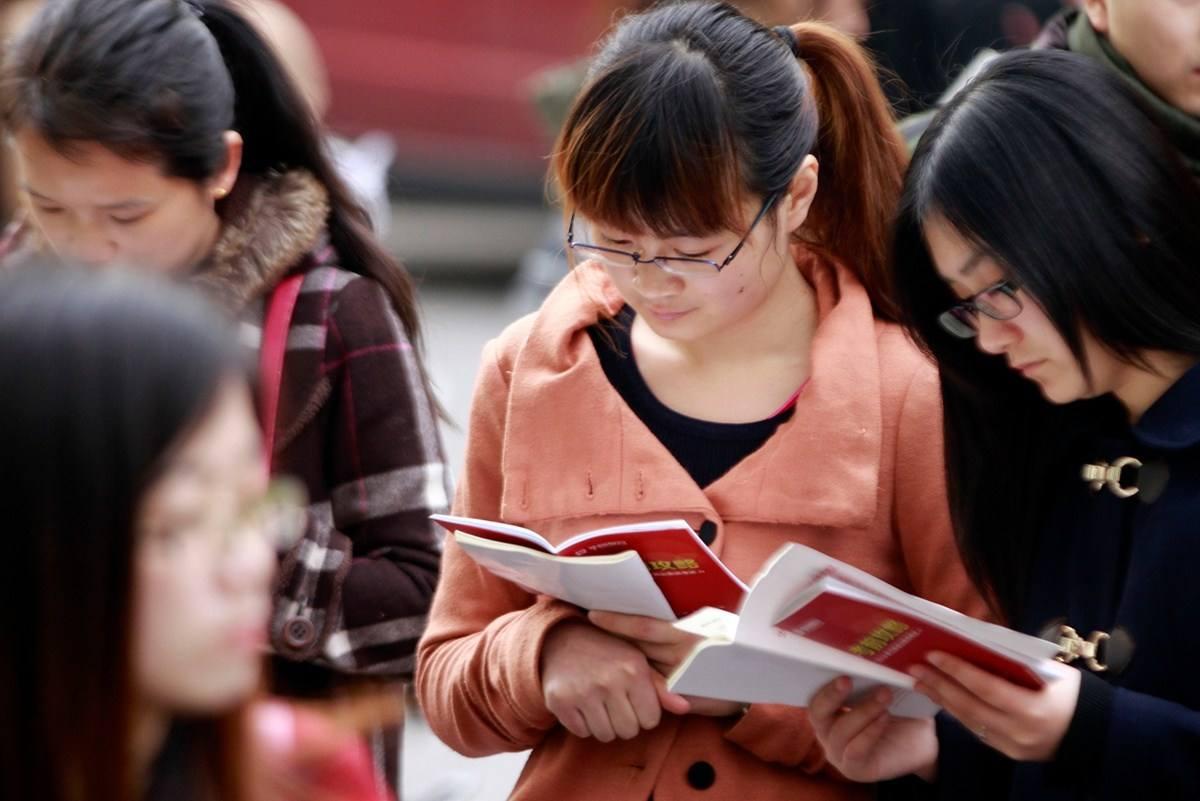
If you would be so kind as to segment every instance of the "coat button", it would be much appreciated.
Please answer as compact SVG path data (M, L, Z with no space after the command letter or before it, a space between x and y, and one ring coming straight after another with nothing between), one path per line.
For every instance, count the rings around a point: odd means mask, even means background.
M287 646L296 650L303 650L312 645L316 638L316 629L312 622L306 618L294 617L286 621L282 630L282 639Z
M715 782L716 776L714 767L709 763L705 761L698 761L691 765L687 772L687 781L690 786L697 790L708 790Z
M716 523L710 520L704 520L697 533L700 538L705 545L712 545L718 532Z

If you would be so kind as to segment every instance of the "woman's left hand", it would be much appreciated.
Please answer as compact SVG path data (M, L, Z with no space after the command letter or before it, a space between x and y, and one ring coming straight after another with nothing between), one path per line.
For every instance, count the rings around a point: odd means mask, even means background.
M651 664L664 675L669 675L687 656L700 641L701 637L679 630L671 622L648 617L609 612L593 611L588 613L589 620L596 626L609 633L625 639L640 649Z
M599 628L626 640L641 650L653 668L668 678L703 638L680 630L670 622L648 617L608 612L592 611L588 613L589 621ZM744 711L746 705L736 702L702 698L687 697L690 707L687 713L718 717L734 715Z
M1078 670L1054 662L1059 677L1038 690L1027 689L978 668L962 660L944 653L933 653L928 656L929 665L914 666L909 672L917 681L916 689L944 708L985 743L1009 757L1021 761L1049 761L1054 757L1074 715L1082 678Z

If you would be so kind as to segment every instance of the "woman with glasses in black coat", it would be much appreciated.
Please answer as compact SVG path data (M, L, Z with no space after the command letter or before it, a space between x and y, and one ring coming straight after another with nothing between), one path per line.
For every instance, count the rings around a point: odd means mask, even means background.
M1003 57L941 113L917 150L908 174L896 238L897 285L906 327L940 365L945 409L947 470L957 537L969 568L1000 614L1015 628L1054 637L1062 646L1062 676L1039 691L1025 690L947 656L914 670L918 688L946 708L936 722L895 720L886 714L884 693L847 709L844 679L824 688L809 712L831 762L851 778L872 782L914 772L929 782L928 794L948 798L1195 798L1200 796L1200 685L1194 680L1200 641L1191 634L1200 588L1187 569L1200 560L1200 273L1200 192L1144 105L1118 75L1083 57L1059 52L1029 52Z

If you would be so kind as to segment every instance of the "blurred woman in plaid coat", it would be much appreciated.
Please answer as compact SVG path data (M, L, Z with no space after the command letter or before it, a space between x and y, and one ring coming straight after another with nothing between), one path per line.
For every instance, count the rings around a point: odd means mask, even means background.
M94 266L120 265L177 276L203 288L237 319L249 344L260 346L264 314L285 278L302 275L287 331L272 451L273 471L300 476L311 495L306 535L281 563L271 630L277 691L326 698L366 684L404 680L414 671L414 653L438 574L440 543L427 516L447 506L447 477L437 429L438 413L419 354L419 332L412 281L371 236L364 216L330 166L308 108L252 26L222 0L69 0L48 4L7 57L3 120L16 145L18 171L31 219L9 244L49 250ZM380 778L399 791L399 729L395 727L374 742Z

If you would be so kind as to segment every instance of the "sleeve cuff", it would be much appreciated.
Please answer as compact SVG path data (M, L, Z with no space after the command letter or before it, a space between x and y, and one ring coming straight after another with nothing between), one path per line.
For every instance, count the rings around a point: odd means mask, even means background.
M514 689L514 708L525 721L543 729L547 719L552 721L553 717L546 708L542 687L541 658L546 636L551 630L567 621L587 621L579 609L563 602L551 599L543 599L525 611L526 618L520 624L526 629L516 646L519 657L512 680Z
M1072 772L1089 765L1094 765L1105 748L1112 712L1115 690L1108 682L1088 671L1081 671L1081 683L1075 711L1065 735L1060 745L1054 761L1056 767Z
M910 775L896 779L880 782L876 787L875 801L934 801L936 797L936 786L916 776Z
M954 799L970 798L974 801L996 801L1009 798L1012 781L1013 762L1002 754L979 741L969 730L947 713L941 712L934 718L938 741L938 760L935 798Z

